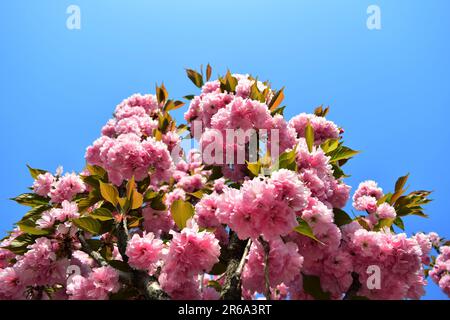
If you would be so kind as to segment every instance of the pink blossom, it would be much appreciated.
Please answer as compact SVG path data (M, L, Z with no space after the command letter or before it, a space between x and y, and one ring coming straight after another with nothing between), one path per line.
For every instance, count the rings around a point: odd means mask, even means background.
M151 274L155 272L158 263L161 257L163 247L163 243L160 239L155 239L155 235L151 233L144 234L142 237L138 234L134 234L127 244L126 254L129 259L129 264L134 268L148 271Z
M269 270L269 282L271 287L274 287L282 283L288 283L293 280L296 275L300 273L303 261L303 257L298 252L297 246L291 242L285 243L279 238L269 242L269 247L270 247L268 264ZM257 241L252 244L249 254L247 263L245 265L242 276L243 287L252 291L260 292L264 292L264 260L265 254L263 246Z
M18 273L14 268L9 267L4 269L0 269L0 300L9 299L20 299L23 295L24 286L21 282L20 277Z
M375 213L377 210L377 199L371 196L370 196L365 195L358 198L353 202L353 206L356 210L361 211L366 211L369 213Z
M83 193L86 189L85 185L79 176L74 173L67 173L60 178L54 183L53 188L50 193L51 201L54 203L61 203L65 200L71 201L76 194Z
M119 280L119 274L111 267L107 266L105 267L96 268L87 276L75 275L69 278L69 282L67 285L67 294L69 295L69 299L74 300L104 300L108 299L110 293L115 293L120 289Z
M143 226L145 231L154 233L155 235L159 235L162 233L168 233L175 225L173 220L169 212L165 211L161 211L155 210L150 207L146 207L142 210L142 214L144 218Z
M373 197L377 200L379 199L383 196L383 192L381 188L379 188L376 182L371 180L366 180L368 181L361 182L358 187L354 194L353 199L354 202L359 198L363 196L368 196Z
M311 114L301 113L290 120L289 124L296 132L298 137L305 137L305 128L309 122L314 131L315 144L319 145L328 139L338 139L339 135L339 128L332 122L327 120L323 117L315 116L317 115Z
M395 207L393 207L387 203L384 203L377 207L376 214L379 219L394 219L396 216L396 212L394 208Z
M179 233L171 231L173 237L169 247L167 257L162 271L174 276L177 274L182 274L186 277L192 276L201 272L208 272L218 260L220 253L220 248L218 240L209 232L205 231L199 232L198 227L194 225L189 228L185 228Z
M47 172L46 173L38 175L34 183L33 184L33 189L35 193L41 196L47 197L51 190L51 188L55 180L55 178L51 173Z

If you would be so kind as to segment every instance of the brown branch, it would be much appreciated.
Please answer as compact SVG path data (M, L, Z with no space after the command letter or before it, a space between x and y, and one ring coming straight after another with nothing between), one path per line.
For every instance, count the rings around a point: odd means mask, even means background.
M357 293L361 287L361 284L359 280L359 276L356 272L352 272L352 275L353 281L349 288L345 294L343 298L343 300L350 300L354 297L357 296Z
M270 280L269 273L269 262L270 246L268 242L266 241L261 237L259 237L259 240L263 247L264 251L264 274L265 290L264 294L267 300L270 300L271 298Z
M239 239L235 233L231 231L229 244L224 253L224 259L227 263L227 268L225 272L225 282L221 294L221 300L241 300L242 296L241 281L241 274L245 261L246 256L248 251L246 253L246 247L249 247L249 243Z
M107 266L108 264L106 260L101 256L101 254L96 251L93 250L87 242L82 233L83 232L79 232L78 234L78 238L82 247L82 250L86 253L97 262L98 265L103 266Z

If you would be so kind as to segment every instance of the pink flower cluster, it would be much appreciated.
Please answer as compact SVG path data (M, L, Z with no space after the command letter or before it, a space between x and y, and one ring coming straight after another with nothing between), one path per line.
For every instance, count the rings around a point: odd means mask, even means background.
M255 131L264 130L259 138L267 138L268 149L273 144L277 144L280 152L293 147L295 143L295 132L287 123L281 115L272 116L268 108L268 104L273 97L273 92L268 89L265 103L250 98L251 87L256 82L247 75L233 74L238 83L234 92L222 92L219 81L207 82L202 88L202 93L192 100L188 110L185 114L185 118L191 125L191 134L198 139L203 151L209 147L220 154L212 153L213 163L222 166L222 171L225 177L237 181L243 179L245 175L245 165L237 162L236 156L240 152L245 152L245 146L250 140L250 129ZM228 130L242 130L238 137L244 137L243 143L239 143L226 134ZM234 152L234 157L228 156L233 162L233 166L225 165L226 161L227 150ZM267 87L261 82L257 82L259 90L264 91ZM217 150L211 146L221 143L222 150ZM271 133L271 128L279 131L275 137ZM200 129L195 121L201 122ZM220 142L216 140L220 137Z
M252 238L255 239L261 235L268 241L287 234L298 224L296 211L300 211L306 207L309 195L309 191L298 178L295 172L284 169L281 170L274 172L270 178L264 177L257 177L252 180L248 180L243 183L241 189L226 188L223 193L219 196L216 216L220 223L229 225L231 229L235 231L240 239Z
M435 283L439 285L439 286L448 297L450 297L450 246L442 246L440 249L440 253L436 259L433 267L430 271L429 274L431 278Z
M323 117L315 116L317 115L311 114L302 113L292 118L289 122L289 127L293 128L296 133L298 138L305 138L305 131L306 127L309 123L313 129L314 133L314 145L320 145L328 139L339 139L340 129L332 122L327 120Z
M118 272L113 268L105 265L105 267L95 268L92 271L87 277L80 275L75 275L71 277L67 285L67 294L69 295L69 299L74 300L104 300L108 299L111 293L116 293L120 288Z
M61 177L55 177L50 173L46 173L38 175L32 187L34 192L39 195L45 197L50 197L53 203L61 203L66 200L71 201L75 195L82 193L86 190L86 186L77 174L73 173L67 173Z
M108 173L110 181L118 185L134 176L138 182L150 175L153 186L170 179L173 168L173 162L169 152L179 143L179 137L173 132L168 132L162 137L162 141L156 141L153 137L153 132L158 126L157 118L160 107L153 95L134 95L117 106L115 113L115 118L109 121L102 131L103 136L96 140L92 146L88 147L85 156L89 164L103 167Z
M310 190L312 195L331 208L343 208L345 205L349 197L350 187L341 181L334 178L332 167L329 163L330 158L326 156L322 149L318 147L315 147L312 152L309 152L305 139L301 138L298 140L296 161L300 178L303 182Z
M158 141L151 137L142 140L140 136L131 133L121 135L116 138L111 138L104 136L95 141L93 145L87 149L86 158L89 164L101 166L107 170L110 181L116 185L120 185L125 180L131 179L134 175L136 181L142 181L150 172L152 184L156 185L161 182L169 180L173 167L172 159L166 145L162 142Z
M26 298L26 288L40 286L52 286L56 284L64 284L65 280L66 270L70 261L66 258L58 258L57 251L61 248L58 242L42 237L36 239L34 244L30 245L27 252L23 255L16 256L17 261L13 264L9 264L3 269L0 268L0 299L22 299Z
M353 197L353 206L356 210L361 211L366 211L369 215L366 220L369 226L373 226L377 224L379 220L384 219L395 219L396 215L396 211L392 206L387 203L378 204L378 200L384 196L383 192L381 188L379 188L376 182L369 180L360 184Z
M162 257L163 243L161 239L156 239L153 233L143 234L145 235L134 234L127 244L126 254L129 258L128 262L131 267L142 270L145 270L152 274L155 272L158 265Z
M56 222L63 222L67 220L67 219L78 218L79 216L77 204L73 202L72 203L66 200L62 202L61 208L54 208L48 211L46 211L42 214L41 218L36 221L36 225L41 229L45 229L53 227Z
M270 249L268 258L269 272L269 282L271 287L274 288L278 285L284 283L289 283L300 273L303 262L303 258L298 252L297 244L290 242L284 243L282 239L278 238L268 243ZM263 246L259 241L255 241L252 245L242 275L242 285L244 289L254 292L264 293L265 277L264 267L265 253Z
M426 283L422 262L423 258L428 254L429 249L424 250L424 245L418 242L416 237L409 238L404 234L394 234L387 230L381 232L367 231L355 222L347 226L345 234L347 249L353 257L353 267L359 276L359 280L362 285L359 294L370 299L419 299L424 293L423 287ZM380 283L381 287L378 289L368 288L367 281L370 275L367 270L370 265L377 266L380 270L381 279Z
M204 84L199 95L193 98L185 115L191 135L199 142L200 151L192 150L186 154L180 148L181 140L174 122L168 120L167 109L154 95L134 95L117 105L113 118L102 128L102 136L86 149L87 164L103 168L108 173L101 180L116 185L120 195L120 211L105 200L110 197L93 182L98 176L88 177L91 166L81 175L43 172L37 176L32 186L35 198L48 206L33 207L7 238L0 242L0 299L108 299L118 292L133 300L144 296L139 277L147 275L153 289L161 289L172 299L219 299L229 276L228 272L220 274L220 269L232 259L240 262L242 299L254 299L263 294L272 299L313 299L318 292L337 300L351 294L372 299L419 299L424 293L426 266L430 266L429 275L450 298L450 246L442 246L436 260L429 255L443 243L436 233L398 234L379 222L390 222L397 217L396 208L384 200L383 190L373 181L362 182L352 197L353 208L368 214L352 219L342 212L350 197L350 187L343 182L337 166L323 144L328 139L340 140L341 128L323 117L302 113L287 123L270 86L247 75L233 74L238 84L227 74L226 82L211 81ZM249 129L258 136L258 157L266 152L273 157L270 175L257 174L248 163L253 161L247 153L243 163L236 163L241 152L248 153L254 136L245 135ZM293 150L291 170L275 168L275 154L267 152L278 145L280 153ZM144 200L137 206L130 206L127 182L133 177ZM180 201L195 207L191 218L173 209ZM314 131L314 146L307 146L305 130L309 123ZM373 270L379 270L379 284L375 287L370 285ZM210 149L219 136L223 143L219 149ZM205 150L211 150L212 164L205 160ZM82 225L81 215L87 218L84 222L92 222L92 226ZM360 285L357 293L348 290L356 284ZM247 256L236 256L242 250ZM310 291L311 284L320 287ZM231 129L233 139L228 141ZM232 149L231 163L228 153Z
M173 237L170 243L169 247L159 280L162 287L173 299L190 299L199 295L198 274L207 272L219 261L220 249L219 243L212 233L205 231L199 232L198 226L191 222L189 226L185 228L179 233L171 231Z

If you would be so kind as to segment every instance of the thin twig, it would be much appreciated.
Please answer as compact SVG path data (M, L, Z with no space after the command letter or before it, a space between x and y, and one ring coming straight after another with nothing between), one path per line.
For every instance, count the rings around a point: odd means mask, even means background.
M249 239L245 248L240 262L237 269L236 270L236 275L241 276L242 271L246 261L247 256L251 246L253 240Z
M259 237L259 240L262 245L264 249L264 272L265 290L264 294L267 300L270 300L271 298L270 280L269 273L269 262L270 246L268 242L266 241L261 237Z
M93 250L88 243L81 232L78 233L78 238L81 244L82 248L82 250L94 259L99 265L103 266L107 266L108 264L106 260L101 256L101 254L96 251Z

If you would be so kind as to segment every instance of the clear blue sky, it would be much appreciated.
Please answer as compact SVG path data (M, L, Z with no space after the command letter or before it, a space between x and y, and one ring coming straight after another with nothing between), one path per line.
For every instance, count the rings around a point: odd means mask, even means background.
M448 200L450 195L449 143L450 69L449 16L450 4L448 0L393 0L215 1L130 1L108 0L16 0L0 2L0 32L1 36L0 65L1 114L0 139L0 235L4 233L26 210L6 199L26 191L31 182L25 164L52 170L61 164L68 171L83 169L85 148L96 138L118 102L135 92L152 92L156 81L164 81L171 95L178 98L197 91L184 74L184 67L194 67L210 62L214 68L214 74L224 73L228 67L234 72L258 74L261 79L270 79L274 87L286 86L286 115L290 117L303 111L311 111L319 104L331 104L330 118L345 129L346 144L364 151L346 167L353 176L346 181L355 188L360 181L375 178L385 190L390 190L398 176L411 172L410 185L412 189L434 189L434 202L426 208L431 219L405 218L408 231L434 231L450 237ZM66 9L72 3L81 8L81 30L67 30L66 25ZM371 30L366 28L367 7L372 4L380 5L382 30ZM445 298L434 285L428 285L426 298ZM177 119L181 120L184 109L174 112Z

